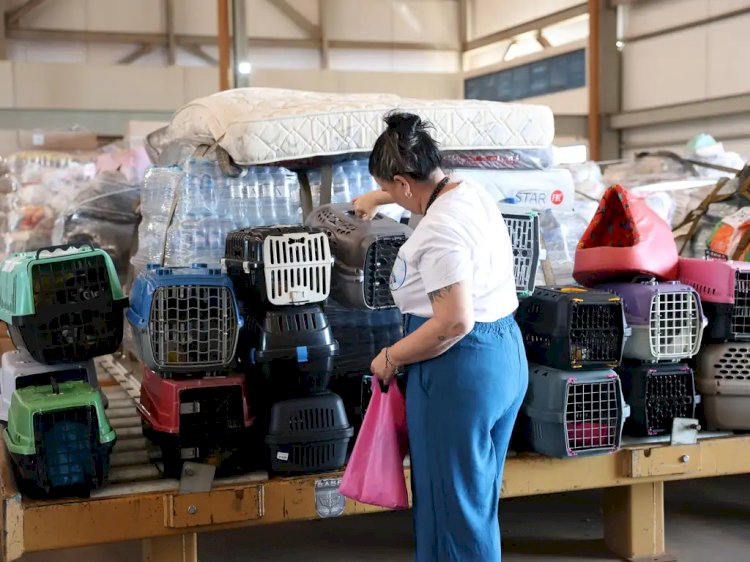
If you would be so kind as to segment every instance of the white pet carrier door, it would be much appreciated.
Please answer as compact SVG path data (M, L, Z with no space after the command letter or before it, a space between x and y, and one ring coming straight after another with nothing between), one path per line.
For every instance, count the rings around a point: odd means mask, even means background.
M267 236L263 243L264 274L268 299L272 304L279 306L283 305L321 302L328 297L330 290L332 259L328 238L324 232L314 233L299 232Z
M663 360L680 359L693 356L698 352L701 342L704 323L696 293L685 291L660 293L654 296L651 302L650 319L650 341L651 353L656 360Z

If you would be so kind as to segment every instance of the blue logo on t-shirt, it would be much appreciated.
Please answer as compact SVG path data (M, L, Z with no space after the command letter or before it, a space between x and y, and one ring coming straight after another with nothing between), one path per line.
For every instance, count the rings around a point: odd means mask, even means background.
M395 291L401 288L406 280L407 268L405 260L399 255L398 255L394 263L391 274L389 286L391 291Z

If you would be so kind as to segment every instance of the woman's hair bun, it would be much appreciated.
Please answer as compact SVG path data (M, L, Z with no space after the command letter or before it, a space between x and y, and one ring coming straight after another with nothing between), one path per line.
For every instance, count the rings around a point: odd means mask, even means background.
M416 133L419 129L423 129L424 125L419 116L414 114L401 112L393 112L385 116L385 122L388 128L402 136L410 136Z
M370 155L369 170L372 176L390 181L398 174L404 174L412 176L415 180L424 181L428 179L431 173L441 165L441 155L437 144L428 131L432 126L416 114L394 111L384 116L384 121L387 127L377 140Z

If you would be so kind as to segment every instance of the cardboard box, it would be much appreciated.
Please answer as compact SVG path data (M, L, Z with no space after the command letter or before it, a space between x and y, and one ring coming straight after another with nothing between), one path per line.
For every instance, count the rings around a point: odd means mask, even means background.
M82 130L51 130L36 129L32 130L18 130L18 145L20 150L48 150L72 152L81 151L91 151L96 150L98 146L98 142L96 134L90 131Z

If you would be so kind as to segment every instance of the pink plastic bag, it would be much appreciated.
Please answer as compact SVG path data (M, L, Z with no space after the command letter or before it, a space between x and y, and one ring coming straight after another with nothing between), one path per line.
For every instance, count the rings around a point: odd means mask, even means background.
M383 393L380 387L379 381L373 376L372 396L359 434L340 486L340 492L345 496L362 503L395 509L403 509L409 506L403 466L403 462L408 449L408 440L406 422L405 399L394 379Z

